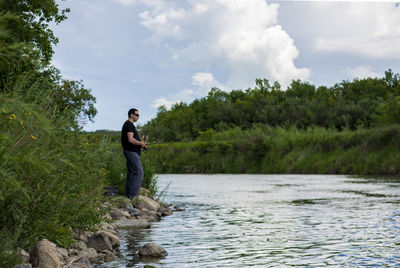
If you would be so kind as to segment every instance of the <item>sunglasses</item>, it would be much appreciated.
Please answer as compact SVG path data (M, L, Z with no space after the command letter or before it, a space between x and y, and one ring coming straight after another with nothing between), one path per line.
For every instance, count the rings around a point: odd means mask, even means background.
M139 117L139 114L133 114L135 115Z

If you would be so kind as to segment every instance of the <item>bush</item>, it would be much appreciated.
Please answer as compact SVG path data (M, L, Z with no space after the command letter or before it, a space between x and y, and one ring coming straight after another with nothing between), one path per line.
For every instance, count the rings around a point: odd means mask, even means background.
M11 96L3 94L0 98L0 177L0 216L2 241L8 241L0 245L2 251L18 247L29 249L39 240L45 237L55 242L61 246L66 246L73 241L71 228L90 229L100 220L101 212L97 209L105 180L105 164L98 158L106 153L106 147L99 144L90 144L87 138L78 131L65 129L62 121L56 123L48 112L33 103L29 104L23 101L23 98L15 94ZM5 267L14 257L3 254L0 260L0 266Z

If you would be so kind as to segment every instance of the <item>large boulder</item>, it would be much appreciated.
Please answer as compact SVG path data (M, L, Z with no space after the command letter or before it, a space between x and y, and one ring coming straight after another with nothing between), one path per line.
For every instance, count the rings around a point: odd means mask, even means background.
M119 220L115 221L115 224L118 229L123 229L127 230L132 229L141 229L148 228L152 225L147 220L143 219L128 219L126 220Z
M110 240L110 238L102 232L92 235L88 240L88 246L91 247L100 252L101 251L106 249L111 251L113 250L112 243Z
M119 247L120 245L120 241L118 236L112 233L104 231L100 231L99 234L103 235L104 237L108 237L109 241L110 241L113 248L115 247Z
M43 240L39 242L34 246L32 251L30 255L33 267L48 268L61 268L62 266L61 259L62 261L62 256L57 252L56 245L48 240L47 239L43 239Z
M144 258L162 258L168 255L167 251L165 249L158 245L154 243L146 243L139 251L138 253L139 257Z
M157 212L160 207L160 204L152 199L148 197L140 195L137 200L135 205L137 209L142 209L144 208L148 210Z

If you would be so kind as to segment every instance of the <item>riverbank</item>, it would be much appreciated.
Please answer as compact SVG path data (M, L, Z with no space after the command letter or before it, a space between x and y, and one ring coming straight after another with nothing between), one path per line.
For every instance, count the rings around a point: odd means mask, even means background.
M30 253L21 250L22 263L13 267L15 268L29 268L33 267L48 268L86 268L103 267L106 263L114 261L117 258L123 258L119 249L121 236L119 238L120 230L136 230L150 228L152 222L160 221L164 217L172 214L173 210L170 206L164 203L159 200L155 200L148 191L142 188L141 193L136 199L132 200L119 196L115 197L111 197L103 203L101 208L107 211L103 217L103 221L98 226L95 232L91 231L73 230L74 234L74 241L66 248L60 247L47 239L43 239L35 244ZM140 260L151 258L162 258L169 254L160 246L152 243L147 243L136 252L131 252Z
M344 174L367 175L400 175L400 125L394 125L371 129L363 129L355 130L345 129L340 131L318 127L310 128L303 130L295 128L286 129L261 125L248 130L243 130L236 128L218 132L209 131L201 136L195 141L151 145L144 158L149 160L159 173L215 173L229 173L238 174L242 173L265 174Z

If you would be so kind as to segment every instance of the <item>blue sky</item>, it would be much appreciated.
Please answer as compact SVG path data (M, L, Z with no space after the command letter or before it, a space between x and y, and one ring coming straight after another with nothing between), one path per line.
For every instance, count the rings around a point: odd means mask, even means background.
M55 48L53 63L67 79L82 80L96 98L98 112L94 123L85 124L85 130L109 129L118 131L126 119L129 108L138 108L141 116L138 123L142 124L155 117L159 105L170 106L179 100L188 103L204 96L214 86L226 91L253 87L256 78L266 78L271 81L278 81L285 88L292 79L300 79L316 85L330 86L337 82L348 79L382 76L385 70L390 68L395 72L400 72L400 7L395 1L355 1L351 2L330 1L198 0L67 0L60 5L71 9L68 19L53 28L60 42Z

